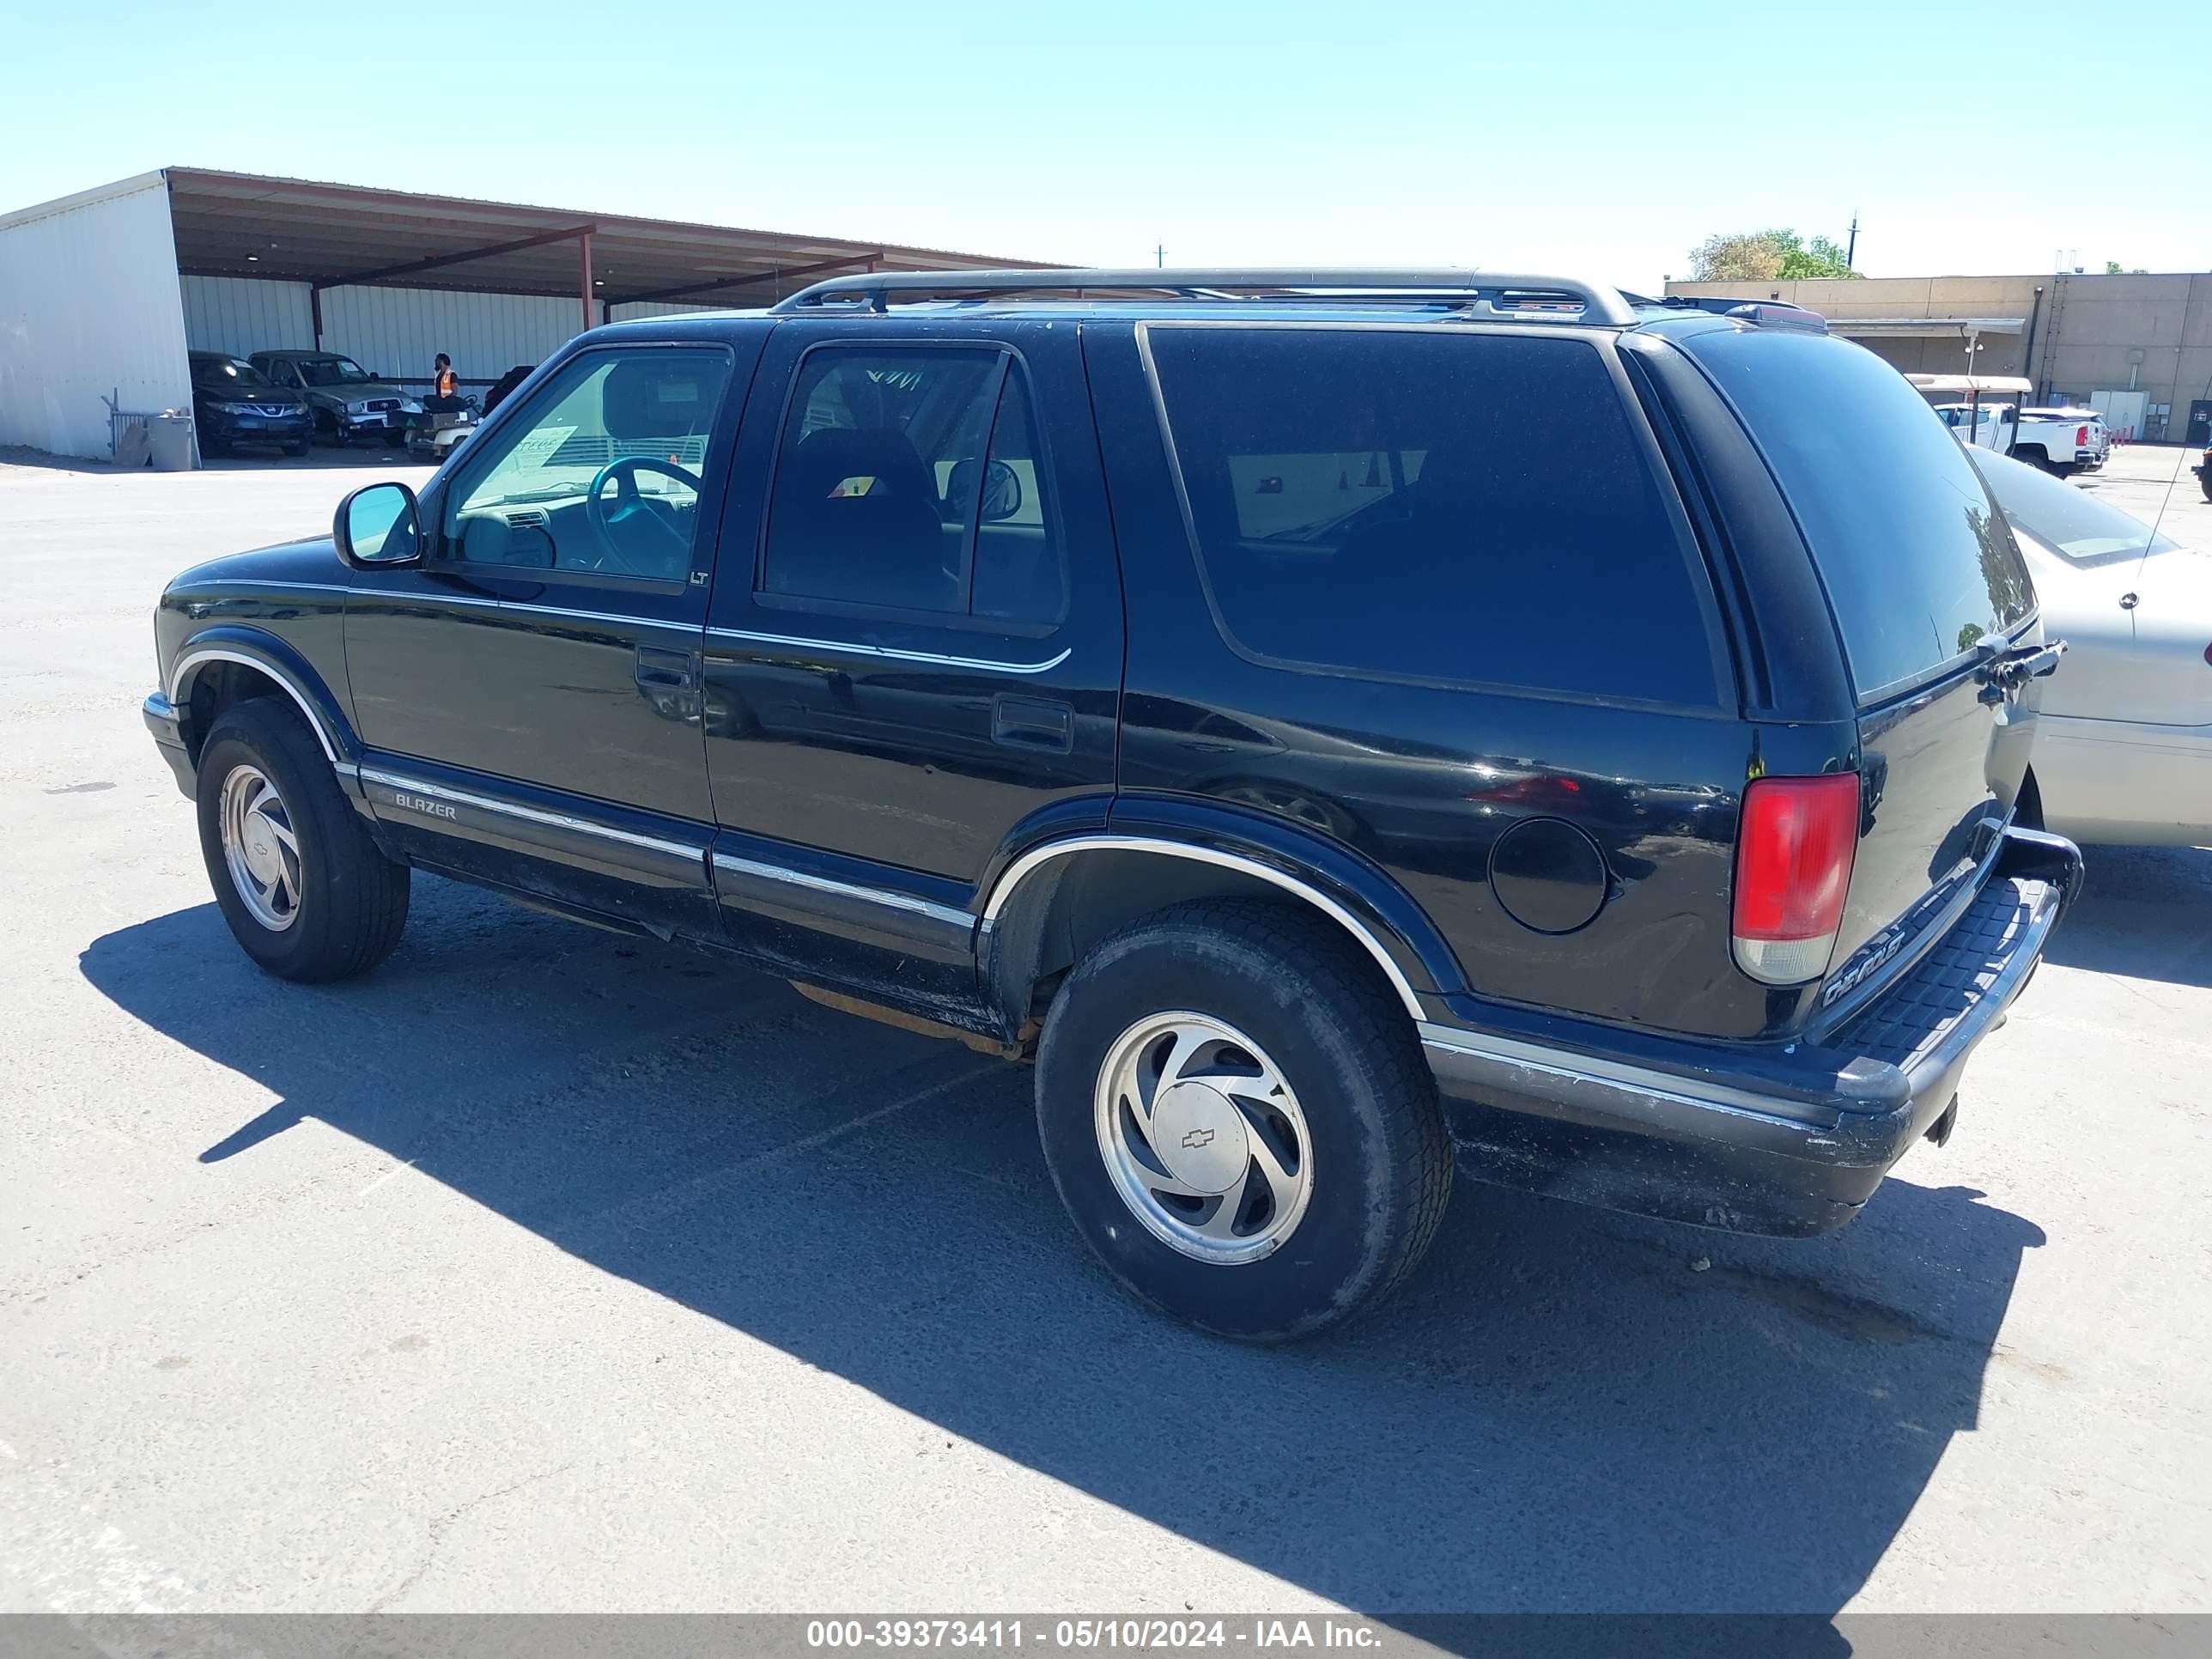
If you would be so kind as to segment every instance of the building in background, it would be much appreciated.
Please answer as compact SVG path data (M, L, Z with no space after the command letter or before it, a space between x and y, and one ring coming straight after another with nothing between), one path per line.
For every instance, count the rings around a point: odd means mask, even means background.
M1027 266L1036 263L878 243L481 201L173 167L0 216L0 441L69 456L107 458L118 420L192 405L186 352L309 349L347 354L379 378L427 383L434 353L448 352L464 384L489 385L513 367L542 361L581 329L611 320L717 306L764 306L825 276L876 270Z
M2060 275L1666 283L1667 294L1780 299L1823 313L1832 332L1858 341L1905 373L2019 375L2034 382L2039 399L2099 409L2115 434L2136 441L2212 442L2212 274Z

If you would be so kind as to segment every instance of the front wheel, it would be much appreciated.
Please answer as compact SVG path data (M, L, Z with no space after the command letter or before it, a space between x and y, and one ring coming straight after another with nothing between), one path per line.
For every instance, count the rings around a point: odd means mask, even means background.
M1047 1164L1079 1232L1124 1285L1152 1304L1215 1334L1255 1342L1310 1335L1378 1301L1406 1277L1428 1247L1449 1195L1453 1161L1432 1077L1404 1008L1337 929L1295 908L1266 902L1207 900L1159 912L1097 945L1063 982L1044 1027L1036 1069L1037 1113Z
M2212 465L2208 465L2200 473L2201 488L2207 501L2212 501Z
M217 718L199 755L196 794L204 857L217 902L237 942L262 969L281 977L313 983L363 973L391 953L404 930L410 890L410 870L386 858L343 794L315 739L288 708L260 697L240 703Z

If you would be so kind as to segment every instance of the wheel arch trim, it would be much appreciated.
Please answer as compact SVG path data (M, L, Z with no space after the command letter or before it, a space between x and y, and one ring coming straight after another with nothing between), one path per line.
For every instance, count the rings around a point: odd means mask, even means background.
M329 708L320 707L307 686L323 690L310 672L288 661L256 636L226 634L219 635L200 635L184 644L172 665L167 695L172 706L181 713L189 708L191 687L205 663L218 661L235 662L266 675L293 699L307 719L328 760L341 775L350 775L353 764L347 757L349 735Z
M1000 874L979 914L983 932L993 930L1024 879L1044 866L1064 856L1091 851L1128 852L1172 857L1203 863L1252 876L1307 902L1337 923L1370 955L1388 980L1410 1018L1418 1022L1426 1018L1415 989L1400 963L1369 923L1310 880L1290 871L1243 854L1153 836L1104 832L1067 836L1032 848L1012 860Z

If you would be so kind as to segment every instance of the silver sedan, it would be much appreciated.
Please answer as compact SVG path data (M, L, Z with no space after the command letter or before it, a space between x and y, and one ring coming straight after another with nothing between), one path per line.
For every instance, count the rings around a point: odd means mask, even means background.
M2046 827L2078 841L2101 844L2212 844L2212 551L2191 549L2154 532L2152 526L2039 470L1993 454L1974 454L2027 558L2044 611L2045 635L2067 640L2070 651L2044 689L2031 765Z

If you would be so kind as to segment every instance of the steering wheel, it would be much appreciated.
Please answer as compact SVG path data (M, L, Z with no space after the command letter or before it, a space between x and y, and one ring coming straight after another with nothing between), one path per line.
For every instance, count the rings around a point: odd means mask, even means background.
M680 575L691 553L692 538L675 508L667 501L644 495L637 487L636 474L641 471L661 474L697 492L702 489L702 477L677 465L647 456L620 458L602 468L593 477L585 497L586 517L599 544L600 556L587 568L644 576ZM604 492L611 479L617 486L611 506Z

